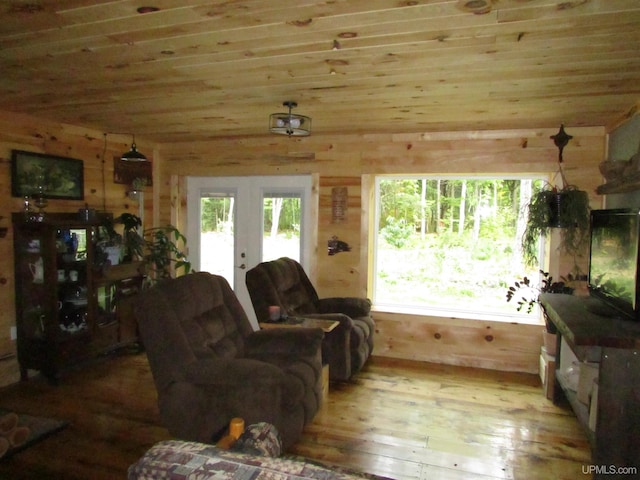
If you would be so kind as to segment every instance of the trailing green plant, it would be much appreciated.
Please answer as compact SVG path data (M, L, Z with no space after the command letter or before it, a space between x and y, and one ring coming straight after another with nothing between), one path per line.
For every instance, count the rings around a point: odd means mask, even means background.
M526 307L526 312L531 313L536 303L539 303L539 297L541 293L556 293L569 294L573 293L573 288L566 284L574 280L573 274L568 274L567 277L561 277L561 281L554 282L549 273L540 269L541 280L536 286L526 275L520 280L516 280L513 285L508 288L506 295L507 302L509 302L518 296L516 303L518 312Z
M524 261L528 265L535 266L538 262L539 238L548 236L552 228L560 228L560 242L558 247L561 252L576 256L586 247L589 235L589 202L587 193L574 186L569 185L561 189L549 185L533 195L529 203L525 228L521 243Z
M561 281L554 282L548 271L539 270L541 276L539 284L535 284L525 275L521 280L517 280L507 289L506 298L507 302L515 301L517 305L517 311L521 311L526 308L526 313L531 313L535 305L539 303L540 294L547 293L572 294L575 289L567 284L576 280L571 273L565 277L561 277ZM544 315L547 331L550 333L556 333L556 328L554 324L548 320L546 314Z

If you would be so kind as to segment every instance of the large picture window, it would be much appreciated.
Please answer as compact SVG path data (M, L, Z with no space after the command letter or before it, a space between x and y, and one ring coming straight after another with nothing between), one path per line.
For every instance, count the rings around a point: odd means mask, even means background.
M376 307L392 311L421 310L437 310L442 314L472 316L486 314L511 317L528 314L516 312L516 304L506 302L506 289L517 279L525 275L537 280L540 266L524 266L520 243L524 226L526 206L533 193L545 183L540 178L474 177L377 177L376 182L376 206L373 287L373 299Z

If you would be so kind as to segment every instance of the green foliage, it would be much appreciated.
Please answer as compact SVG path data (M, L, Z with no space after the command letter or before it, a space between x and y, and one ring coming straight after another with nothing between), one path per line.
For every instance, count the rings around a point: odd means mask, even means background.
M485 261L490 261L493 257L495 250L495 243L489 239L485 238L480 238L472 251L472 257L474 260Z
M278 220L277 230L280 232L299 232L299 223L301 216L301 200L297 197L282 198L281 211ZM264 232L271 232L274 219L274 214L275 198L265 197L263 210L264 218Z
M216 231L220 229L219 227L227 221L230 211L233 207L233 198L229 197L206 197L201 199L201 228L203 232Z
M380 207L379 241L376 258L376 301L396 305L439 308L446 310L471 310L510 315L510 306L504 303L504 290L513 277L514 268L521 269L521 259L516 256L520 239L516 234L520 211L520 189L524 182L518 179L417 179L384 179L379 183ZM424 221L425 230L420 229Z
M534 265L538 263L538 257L539 240L541 236L547 236L553 228L561 226L559 250L565 253L576 256L587 244L589 230L589 206L587 194L572 186L568 186L561 190L548 185L532 196L528 208L526 228L522 238L522 249L525 262L529 265ZM554 206L557 202L556 198L557 194L562 194L562 206L557 217L554 217Z
M466 219L463 225L463 230L472 230L474 226L474 217L478 213L481 220L480 229L494 228L496 236L503 235L505 227L515 232L514 214L510 212L513 208L513 199L517 197L520 186L520 180L508 179L469 179L465 180L449 179L387 179L381 180L379 189L380 229L386 226L388 218L402 219L416 231L420 231L422 222L425 222L425 233L441 231L443 226L458 230L457 226L460 219L460 207L462 203L462 186L466 184L466 193L464 197L464 212ZM509 224L503 223L506 218L511 219Z
M151 228L144 230L144 238L146 250L143 257L147 270L147 283L154 283L158 281L172 277L172 271L182 269L184 274L190 273L191 269L191 264L188 260L186 255L179 246L179 244L186 244L186 237L175 227L171 225Z
M522 302L517 310L523 313L535 305L540 292L559 287L560 283L544 277L539 287L529 280L537 277L537 256L541 236L549 231L528 229L525 236L531 241L527 265L520 256L522 239L521 233L526 227L526 211L520 203L527 201L529 188L533 187L532 204L534 214L538 206L549 224L548 201L536 204L537 192L551 190L543 181L527 179L427 179L384 179L379 182L379 240L376 263L376 301L383 303L494 312L509 315L513 305L504 303L504 291L512 282L514 270L528 272L512 293L514 303ZM560 218L568 227L561 230L562 250L575 251L581 248L588 232L588 196L573 187L566 187L564 191L576 194L578 217ZM526 291L530 292L526 298L516 295Z
M381 229L381 235L387 243L399 249L404 247L412 233L412 231L406 224L405 219L396 219L392 217L388 217L386 220L386 226Z
M232 197L207 197L201 199L201 226L202 232L225 231L232 227L229 221L233 216L234 201ZM278 221L278 232L295 232L299 231L299 227L301 202L299 198L292 197L290 198L282 198L282 207ZM264 197L264 225L265 231L270 231L273 220L274 198L270 197Z
M145 244L144 240L139 233L142 223L141 219L136 215L125 212L115 219L114 218L114 223L119 223L123 225L123 232L122 237L126 252L125 251L124 261L131 261L137 258L141 258L144 253Z
M539 284L533 284L531 280L525 275L522 279L516 281L508 289L506 295L507 303L515 299L517 306L517 312L526 307L526 312L531 313L535 305L539 300L540 293L560 293L569 294L573 292L573 288L568 286L566 282L573 281L573 277L570 273L566 278L561 276L561 281L555 282L548 272L540 271L541 279Z
M191 264L181 247L186 245L186 237L175 227L171 225L149 228L140 233L142 222L138 216L130 213L123 213L112 221L106 221L102 229L108 233L109 238L119 238L127 251L124 260L129 261L141 260L144 264L147 275L145 281L146 285L150 285L160 280L172 277L173 272L182 269L184 274L191 273ZM123 235L117 234L113 224L123 224ZM103 248L98 244L98 255Z

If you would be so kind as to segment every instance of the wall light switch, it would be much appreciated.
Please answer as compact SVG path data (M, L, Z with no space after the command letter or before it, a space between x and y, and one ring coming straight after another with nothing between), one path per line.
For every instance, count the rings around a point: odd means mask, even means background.
M13 327L10 327L10 339L12 340L16 340L17 338L17 331L15 326L11 326Z

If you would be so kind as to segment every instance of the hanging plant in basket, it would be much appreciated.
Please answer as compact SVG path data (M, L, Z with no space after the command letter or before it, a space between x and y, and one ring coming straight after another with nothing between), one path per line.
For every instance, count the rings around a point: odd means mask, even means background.
M575 256L582 251L588 241L589 225L589 200L587 192L581 190L567 182L562 169L562 150L568 141L572 137L566 134L562 126L560 132L552 137L559 149L559 158L558 171L564 187L558 187L548 184L542 189L533 195L528 205L526 226L522 239L522 249L525 262L530 265L538 264L538 257L539 238L548 236L552 228L560 228L560 242L558 247L561 252Z
M563 252L574 256L584 248L588 240L589 224L589 201L587 192L570 185L561 189L549 186L533 195L529 204L526 225L522 240L522 248L525 261L530 265L534 265L537 261L540 236L548 236L552 228L561 228L559 250Z

